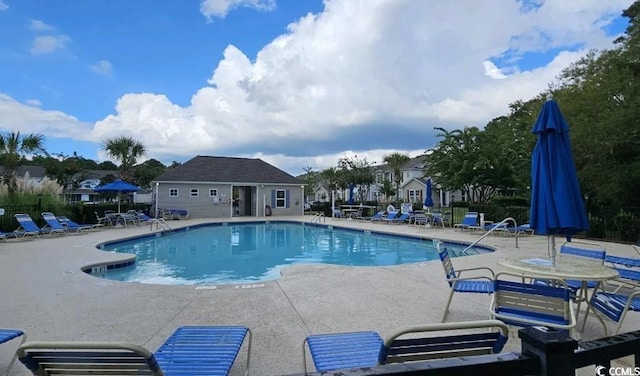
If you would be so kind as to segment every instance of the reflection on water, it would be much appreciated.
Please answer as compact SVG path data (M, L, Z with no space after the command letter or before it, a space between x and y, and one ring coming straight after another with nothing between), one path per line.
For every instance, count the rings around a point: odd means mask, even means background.
M229 225L216 225L192 228L187 231L173 232L160 237L154 236L114 243L105 246L105 250L137 255L136 266L109 271L105 277L116 280L155 284L209 284L244 283L277 279L280 275L280 269L288 265L318 263L357 266L387 266L439 259L432 240L426 240L317 226L306 226L301 223L253 223ZM465 246L452 244L453 249Z

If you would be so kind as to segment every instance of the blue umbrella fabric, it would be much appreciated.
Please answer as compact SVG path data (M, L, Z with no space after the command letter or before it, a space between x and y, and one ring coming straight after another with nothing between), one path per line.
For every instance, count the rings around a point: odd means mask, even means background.
M426 189L425 200L423 205L428 208L433 207L434 203L432 197L432 183L431 178L428 178L426 184Z
M107 192L113 192L118 193L118 212L120 212L120 194L124 192L125 193L137 192L141 188L120 179L113 182L94 188L93 191L102 193Z
M349 205L353 205L354 203L354 186L355 185L351 184L349 186L349 196L348 203Z
M555 248L553 235L560 234L570 237L577 232L588 230L589 225L572 155L568 124L564 118L557 103L549 95L531 132L537 135L538 139L532 154L532 191L530 213L530 226L538 234L545 234L550 236L550 251L552 258L555 258Z

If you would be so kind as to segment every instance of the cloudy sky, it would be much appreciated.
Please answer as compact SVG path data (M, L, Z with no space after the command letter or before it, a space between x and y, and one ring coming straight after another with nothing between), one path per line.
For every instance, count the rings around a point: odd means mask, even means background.
M433 128L483 127L492 118L508 114L508 104L519 99L528 100L544 90L559 72L589 50L612 48L612 40L626 29L626 20L619 15L633 0L462 0L440 1L412 0L111 0L74 1L0 0L0 132L43 133L49 153L77 154L100 161L106 157L99 147L105 139L126 135L143 142L148 150L145 158L183 162L197 155L258 157L296 176L309 166L317 170L335 166L339 157L357 156L379 164L384 155L397 151L415 156L438 143Z

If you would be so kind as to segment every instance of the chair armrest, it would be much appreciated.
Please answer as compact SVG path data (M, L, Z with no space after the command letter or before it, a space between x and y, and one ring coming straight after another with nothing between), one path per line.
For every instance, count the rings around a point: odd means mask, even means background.
M459 277L462 273L462 272L477 271L484 270L490 273L492 277L492 279L495 279L495 273L491 268L485 267L477 267L473 268L459 269L456 270Z

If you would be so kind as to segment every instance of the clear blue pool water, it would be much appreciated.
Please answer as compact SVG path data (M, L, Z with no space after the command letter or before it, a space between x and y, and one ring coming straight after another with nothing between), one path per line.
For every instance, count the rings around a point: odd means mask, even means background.
M250 223L205 225L123 241L101 244L99 248L107 251L136 254L136 263L132 266L108 270L102 277L113 280L154 284L179 285L202 285L261 282L279 278L281 269L289 265L318 263L357 266L388 266L434 260L439 259L433 240L344 229L320 225L313 225L291 222L252 222ZM462 251L467 245L453 243L448 245L454 254ZM488 248L476 247L465 254L491 252Z

